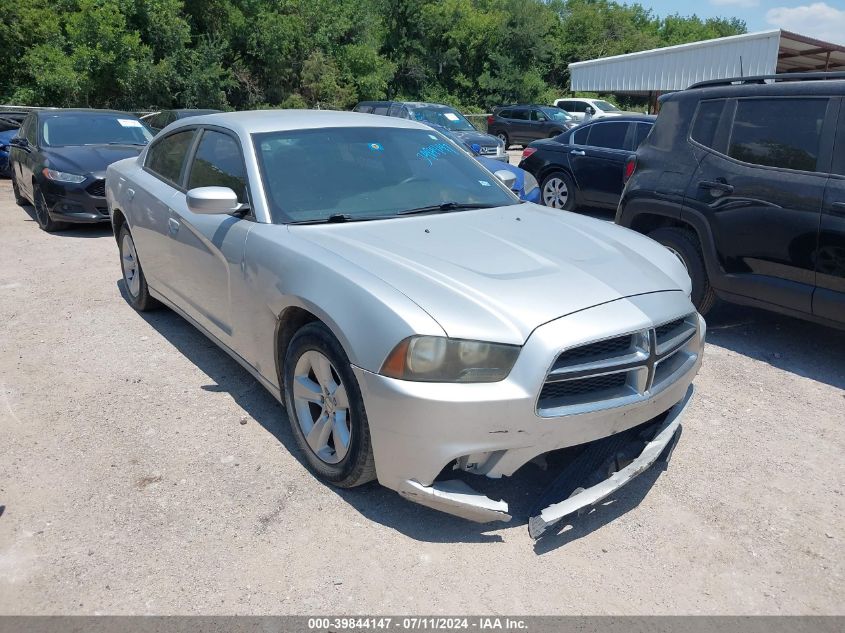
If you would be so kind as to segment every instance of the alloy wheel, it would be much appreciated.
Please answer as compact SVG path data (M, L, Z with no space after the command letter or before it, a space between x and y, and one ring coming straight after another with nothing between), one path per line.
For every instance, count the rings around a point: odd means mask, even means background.
M294 409L299 427L311 451L322 461L328 464L336 464L343 460L349 450L351 439L351 424L348 398L346 389L331 362L325 355L315 350L309 350L302 354L296 363L292 388Z
M44 195L38 187L35 191L35 206L36 218L41 227L47 227L50 221L48 207Z
M557 177L552 177L544 185L542 194L544 205L559 209L563 209L567 202L569 195L568 187L562 179Z
M134 245L131 235L127 232L123 237L121 244L121 257L124 280L128 291L133 298L137 298L140 292L140 274L136 251Z

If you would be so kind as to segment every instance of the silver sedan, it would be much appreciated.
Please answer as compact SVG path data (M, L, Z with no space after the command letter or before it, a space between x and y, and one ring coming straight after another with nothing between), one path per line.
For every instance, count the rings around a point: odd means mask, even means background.
M241 364L284 405L294 435L313 473L331 484L349 488L375 479L413 501L478 521L509 520L508 504L482 495L451 473L459 470L494 478L511 475L524 464L556 450L581 445L585 472L571 473L529 523L534 536L566 515L602 499L648 467L672 444L701 362L705 327L689 300L690 280L677 256L650 239L608 223L520 201L468 153L427 126L412 121L355 113L303 111L265 111L203 115L169 125L139 156L108 167L107 197L128 299L138 311L166 305L184 317Z

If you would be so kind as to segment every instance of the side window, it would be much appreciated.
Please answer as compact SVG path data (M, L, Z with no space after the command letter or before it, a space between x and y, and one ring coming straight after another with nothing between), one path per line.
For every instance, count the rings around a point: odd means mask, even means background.
M583 102L578 101L570 102L571 108L570 112L582 113L586 111L587 104Z
M532 121L543 122L547 121L548 119L545 114L544 114L538 110L531 110L530 114L530 118Z
M576 130L572 135L572 143L578 145L586 145L588 136L591 126L586 126Z
M168 135L162 139L153 143L149 148L146 158L145 167L176 186L180 186L182 169L185 158L194 137L195 130L192 129Z
M164 113L160 113L153 116L146 120L149 126L156 130L161 130L164 126L163 121L164 117Z
M246 173L239 145L234 138L226 134L210 130L204 131L193 160L188 181L188 189L207 186L215 186L230 187L237 195L240 203L247 202L246 187Z
M513 110L511 118L515 120L528 120L528 111L523 109L519 109L517 110Z
M373 108L373 113L379 115L387 115L388 111L388 106L385 104L376 104Z
M398 116L405 119L411 119L410 113L408 109L405 106L401 107L400 112Z
M401 116L401 106L398 104L392 104L389 109L388 114L388 116L394 117L398 117Z
M33 114L28 116L22 126L21 125L19 136L26 139L31 144L36 144L36 136L35 132L36 128L36 116Z
M633 149L636 150L639 146L645 139L647 137L653 126L649 123L637 123L636 126L634 138L634 144Z
M714 148L714 141L718 125L726 101L725 99L701 101L696 111L690 134L691 139L707 147Z
M354 109L354 111L364 113L372 113L373 109L374 108L370 105L364 104L358 104Z
M586 144L590 146L612 149L623 149L626 135L628 130L629 122L604 122L591 126L590 133Z
M568 112L570 112L575 111L571 108L573 108L573 103L570 101L563 101L559 103L558 107Z
M507 110L503 110L498 113L498 117L508 119L512 118L512 111L508 109Z
M748 163L806 171L815 171L819 154L820 135L828 104L828 98L783 98L779 99L747 99L738 101L730 138L728 153L732 158Z

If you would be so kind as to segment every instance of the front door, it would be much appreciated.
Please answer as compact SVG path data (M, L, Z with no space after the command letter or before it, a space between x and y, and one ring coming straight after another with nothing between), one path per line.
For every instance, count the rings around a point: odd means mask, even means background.
M236 350L233 313L239 279L243 277L242 267L246 238L255 223L251 218L233 214L196 214L188 209L185 193L180 192L172 202L169 222L171 258L178 271L173 277L174 290L180 303L193 318L229 347ZM215 129L204 129L187 173L185 190L208 186L228 187L235 191L240 202L248 203L245 166L238 140L229 134Z

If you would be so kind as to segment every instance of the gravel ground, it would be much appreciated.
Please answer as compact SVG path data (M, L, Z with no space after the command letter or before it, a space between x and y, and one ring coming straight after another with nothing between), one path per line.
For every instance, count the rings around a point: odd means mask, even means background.
M711 316L709 342L695 400L668 470L650 470L608 503L535 545L521 516L508 525L479 526L417 506L374 484L344 492L321 485L300 463L282 409L251 377L183 320L167 310L141 316L122 299L117 248L107 228L81 228L52 236L39 230L28 209L15 206L8 180L0 185L0 614L494 613L499 614L843 614L845 394L845 333L770 314L726 307ZM540 478L531 466L495 488L526 506Z

